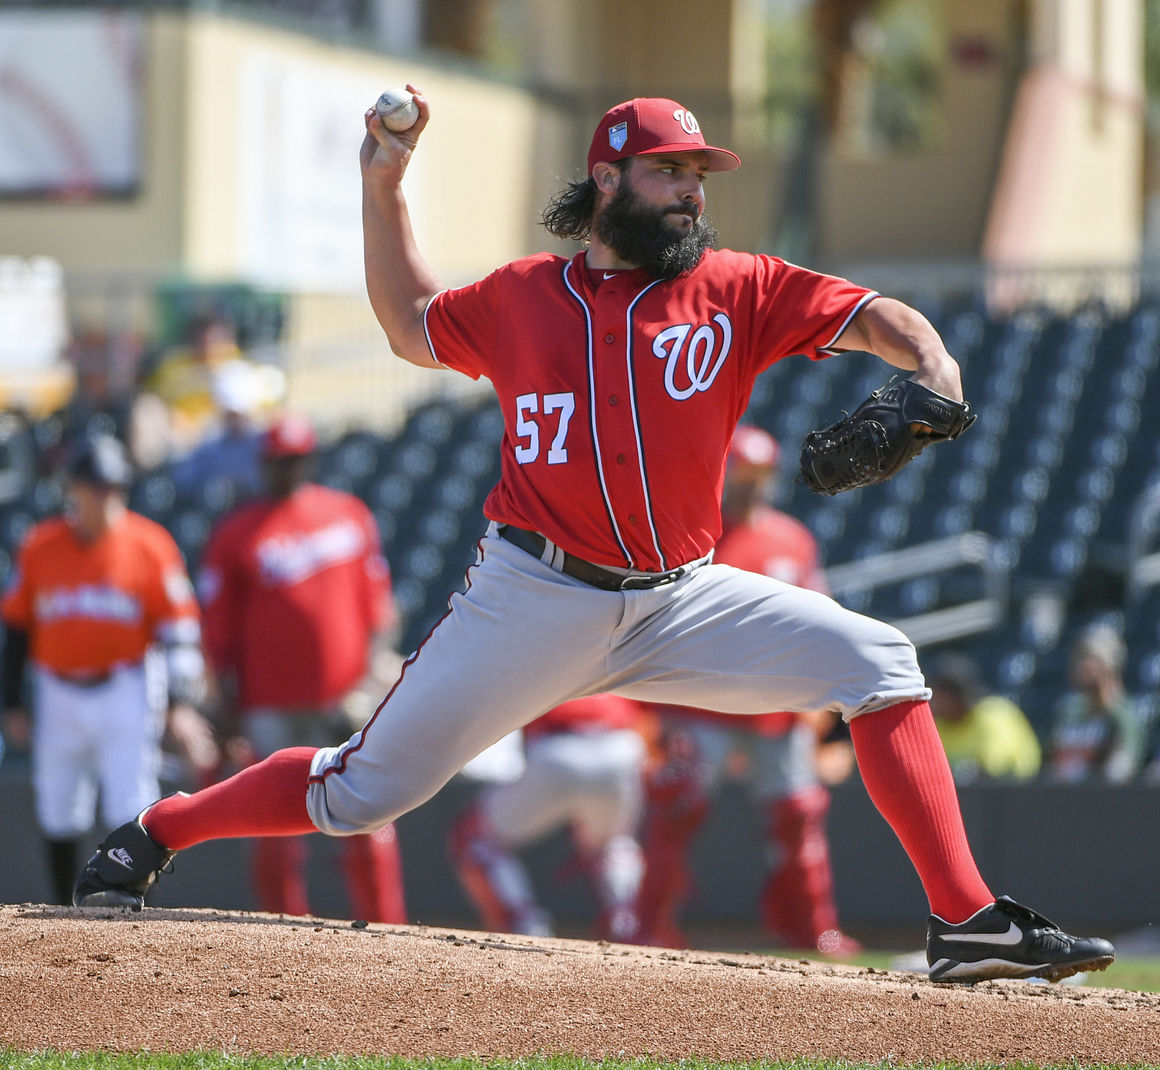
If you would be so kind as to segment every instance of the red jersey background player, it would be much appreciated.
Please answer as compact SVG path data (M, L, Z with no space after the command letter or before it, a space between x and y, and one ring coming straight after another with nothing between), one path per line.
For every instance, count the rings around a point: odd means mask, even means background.
M707 816L711 797L738 756L752 797L764 816L769 872L760 899L761 920L783 947L816 949L829 954L850 954L860 946L839 930L825 822L830 796L817 773L816 756L820 718L777 712L744 718L689 708L665 707L658 709L664 720L664 756L649 778L649 802L644 838L646 869L639 905L642 938L647 942L679 947L683 942L677 918L692 886L686 858L692 841ZM741 426L735 431L728 456L722 503L723 531L714 560L821 593L828 593L815 538L800 521L765 504L780 460L776 440L757 427Z
M212 765L216 756L210 731L194 707L205 691L198 608L180 551L165 528L127 509L126 496L133 474L124 449L114 438L100 437L82 445L69 467L66 514L37 524L26 535L0 608L6 625L3 660L4 704L10 725L21 726L25 719L23 695L26 660L32 662L32 771L38 823L47 842L50 873L59 902L70 903L79 839L93 826L99 793L102 821L112 828L126 821L158 794L162 736L167 724L178 743L202 766ZM168 706L158 698L167 692Z
M451 841L452 860L463 887L489 930L536 935L551 935L552 919L541 905L523 863L515 853L565 825L570 826L577 854L600 903L597 936L623 942L635 941L638 931L635 907L643 865L637 834L641 813L645 743L637 729L642 710L635 702L605 693L565 702L523 728L524 769L512 782L489 785L453 826Z
M266 493L225 516L210 537L198 576L198 591L203 604L206 654L224 704L257 761L286 746L322 746L347 737L351 727L343 711L344 700L362 682L373 662L373 640L395 624L388 569L382 556L378 529L367 507L352 495L309 482L308 473L317 438L309 423L289 415L274 422L264 436L261 454ZM399 923L405 919L401 873L394 828L392 824L374 834L347 838L342 849L348 892L354 917ZM300 915L310 912L304 875L305 841L297 838L258 839L255 849L255 885L261 910Z

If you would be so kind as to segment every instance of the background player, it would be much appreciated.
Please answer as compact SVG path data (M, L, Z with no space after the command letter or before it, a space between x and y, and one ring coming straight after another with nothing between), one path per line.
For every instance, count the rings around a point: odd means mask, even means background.
M351 732L342 704L372 668L374 641L396 623L387 566L381 554L379 531L368 509L352 495L308 482L316 440L312 426L302 419L284 415L267 429L261 446L264 495L224 516L208 542L197 582L204 610L205 646L228 729L234 720L256 761L288 746L328 746ZM393 824L369 834L351 837L344 842L343 861L352 915L371 921L404 922L402 874ZM306 843L300 838L263 838L255 843L255 886L261 910L299 915L310 913L304 874Z
M644 865L637 836L642 806L645 743L637 727L642 713L637 704L618 696L605 694L568 701L523 728L525 763L522 774L511 782L488 786L452 827L451 856L461 883L486 926L493 931L541 935L552 934L552 920L539 901L523 863L515 853L568 824L581 866L591 881L601 910L596 935L619 942L635 942L638 932L635 904Z
M127 509L126 493L133 474L124 449L117 440L102 436L82 445L68 469L67 513L32 527L21 544L16 565L0 607L6 625L3 658L4 703L10 723L24 722L25 663L32 662L32 769L37 819L46 841L53 888L60 902L69 903L78 859L78 841L94 824L99 793L101 820L111 828L123 823L158 795L162 736L166 726L185 754L203 769L213 765L217 756L210 729L194 707L205 694L199 616L185 564L173 539L160 525ZM157 650L164 658L146 657Z
M739 714L828 709L848 720L863 782L918 871L930 904L927 949L932 978L965 981L1000 975L1060 977L1110 964L1115 954L1109 942L1071 937L1031 909L991 893L975 866L912 644L898 630L847 610L821 594L709 561L720 530L720 494L727 448L758 374L776 361L802 352L819 359L849 348L870 351L955 403L962 397L958 366L922 315L873 291L769 257L714 250L715 235L703 220L706 174L739 166L736 154L707 145L695 116L674 100L639 98L609 109L593 133L585 180L570 184L544 212L550 234L588 243L572 260L543 253L514 261L473 285L445 291L417 248L400 183L431 112L413 86L420 117L411 129L392 135L369 108L362 152L365 269L370 300L394 352L417 365L490 378L505 418L500 480L483 507L491 522L467 586L414 654L374 717L343 746L290 748L194 796L164 799L109 837L82 872L73 896L78 904L137 903L174 851L214 837L323 831L339 836L372 831L427 799L470 759L511 730L570 698L607 691L650 702L689 704ZM476 156L469 167L506 165ZM113 856L133 861L127 873Z
M692 841L707 816L711 798L735 759L744 758L743 776L764 820L769 873L760 898L760 919L783 947L808 948L838 955L854 954L861 945L839 930L825 822L831 796L818 775L816 760L819 728L828 727L829 715L805 716L775 712L746 718L671 706L664 710L664 762L651 774L645 836L646 871L639 906L643 940L666 946L684 945L677 918L692 886L687 857ZM722 502L723 531L715 552L714 561L770 576L811 590L828 593L815 540L803 523L767 505L780 454L776 440L757 427L739 426L734 434L728 455Z

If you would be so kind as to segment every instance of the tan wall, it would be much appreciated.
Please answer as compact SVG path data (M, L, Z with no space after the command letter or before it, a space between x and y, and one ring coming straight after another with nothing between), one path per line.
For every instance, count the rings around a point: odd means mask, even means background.
M740 171L713 177L707 187L708 213L726 246L755 250L765 247L781 199L780 160L761 138L760 103L764 88L764 37L756 21L760 4L750 0L579 0L574 3L536 4L530 31L536 36L529 52L546 58L537 72L567 104L555 113L545 155L534 161L538 193L533 210L537 214L545 196L559 184L556 178L581 176L591 133L606 108L637 95L674 97L695 113L708 141L736 150L744 161ZM541 232L532 239L537 248L545 242ZM545 172L552 173L551 185L542 184Z
M69 271L76 318L108 321L109 279L130 278L124 290L137 296L121 319L147 331L149 286L157 277L185 277L195 281L264 281L251 273L255 204L271 218L269 234L291 236L310 223L290 192L300 176L273 168L254 186L255 164L279 154L300 132L293 109L271 103L258 124L248 117L255 69L296 71L297 84L318 85L320 96L356 87L350 107L334 119L334 174L354 185L343 203L355 207L361 110L384 87L414 80L428 93L434 114L406 181L420 246L446 284L461 284L524 252L557 246L537 224L543 205L565 180L581 176L591 130L606 107L633 95L671 95L695 111L710 140L738 150L745 162L740 172L711 178L708 209L727 246L766 251L780 205L785 166L763 138L764 43L759 0L572 0L546 4L529 1L527 24L533 93L474 74L467 68L323 43L303 35L203 11L149 14L144 187L132 201L79 204L0 203L0 253L56 256ZM969 4L941 0L951 52L944 89L946 138L930 149L905 155L867 157L838 146L829 152L820 175L820 267L902 258L975 258L983 240L1027 29L1038 55L1058 58L1072 85L1099 84L1099 109L1086 89L1058 114L1053 184L1035 189L1037 256L1073 258L1128 254L1139 231L1139 0L976 0ZM364 380L392 362L362 291L360 251L343 246L347 275L337 287L292 286L287 359L296 369L312 363L354 403L382 393L409 394L405 367L371 389ZM987 42L995 59L983 67L955 61L956 43ZM319 376L291 380L294 396L316 397ZM335 371L339 350L356 370L343 377Z
M1040 0L1032 17L1032 66L1023 77L991 209L983 251L988 260L998 263L1063 265L1131 262L1139 255L1142 236L1143 191L1141 180L1143 163L1142 10L1137 0L1070 0L1057 4Z
M944 86L945 138L928 149L889 156L860 156L839 146L830 150L824 166L820 226L820 255L828 262L916 258L972 258L977 254L985 222L993 178L1001 150L1011 88L1022 61L1017 4L1010 0L976 0L969 4L941 0L947 27L948 56ZM982 67L955 61L955 44L974 40L987 44L996 60Z

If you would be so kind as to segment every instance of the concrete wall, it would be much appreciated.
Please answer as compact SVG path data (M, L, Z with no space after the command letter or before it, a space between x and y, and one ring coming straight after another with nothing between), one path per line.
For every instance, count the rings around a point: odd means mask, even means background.
M962 788L963 816L982 872L996 894L1010 893L1075 931L1091 929L1109 935L1160 922L1160 896L1155 881L1153 845L1160 839L1160 787L1023 785ZM844 926L871 939L921 946L927 908L921 886L896 840L856 780L834 790L830 830L839 908ZM710 930L751 929L762 878L763 846L757 817L738 786L728 787L696 842L693 858L698 890L686 916L692 926ZM472 915L446 859L447 828L471 797L472 787L456 779L428 803L400 819L398 827L404 862L409 918L413 923L472 925ZM253 909L246 841L217 841L182 852L173 874L163 879L150 901L158 905ZM0 871L0 902L43 902L49 894L33 822L29 784L23 774L0 772L0 855L9 861ZM569 844L560 834L527 853L537 887L567 933L582 934L597 908L581 877L567 875ZM341 842L316 835L313 839L310 881L314 910L323 917L350 917L336 861Z

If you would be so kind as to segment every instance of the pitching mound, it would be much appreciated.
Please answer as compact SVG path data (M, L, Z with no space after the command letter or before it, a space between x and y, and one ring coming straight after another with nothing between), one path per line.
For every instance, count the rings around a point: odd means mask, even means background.
M0 908L0 1042L21 1049L187 1051L206 1048L237 1054L380 1054L494 1057L562 1052L591 1057L707 1058L729 1060L810 1056L866 1060L1085 1062L1160 1064L1160 996L1000 981L967 989L936 985L910 975L745 955L671 951L568 940L546 940L417 927L396 927L198 910L88 911L25 905Z

